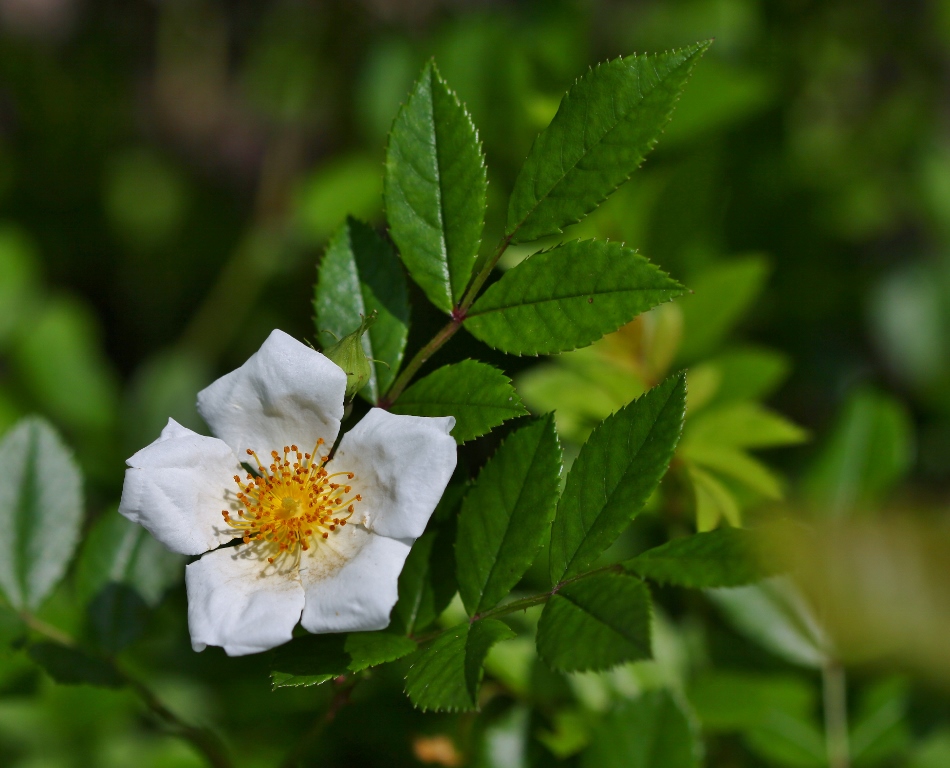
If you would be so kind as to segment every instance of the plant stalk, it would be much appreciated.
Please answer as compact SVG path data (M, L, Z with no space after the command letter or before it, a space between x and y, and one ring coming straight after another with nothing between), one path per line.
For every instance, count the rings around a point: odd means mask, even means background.
M388 409L401 394L422 365L452 337L461 327L462 320L454 316L452 320L445 326L421 349L417 353L402 371L381 399L377 403L378 407Z
M824 666L822 670L824 713L826 746L829 768L850 768L850 754L848 724L846 680L843 665L831 658Z

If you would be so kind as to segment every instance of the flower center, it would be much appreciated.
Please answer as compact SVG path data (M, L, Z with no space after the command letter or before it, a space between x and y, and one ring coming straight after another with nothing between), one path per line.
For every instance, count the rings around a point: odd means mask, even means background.
M249 473L243 482L238 474L233 477L239 488L237 498L244 509L239 509L235 518L226 510L222 511L223 520L242 536L244 545L257 542L270 564L283 555L299 556L300 550L308 551L313 541L328 538L331 533L343 527L354 511L354 505L362 500L360 494L350 496L352 488L346 481L354 479L354 474L347 472L329 473L325 467L330 457L318 457L317 452L324 441L319 439L312 454L301 454L296 445L283 447L283 457L276 451L271 451L272 463L265 467L254 451L248 449L247 454L256 460L258 471L256 476Z

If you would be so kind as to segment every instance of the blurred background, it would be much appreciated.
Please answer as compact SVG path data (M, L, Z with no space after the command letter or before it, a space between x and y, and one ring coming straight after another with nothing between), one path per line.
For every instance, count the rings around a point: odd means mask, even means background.
M115 510L126 457L155 437L169 416L197 429L194 392L243 361L275 326L310 339L315 264L329 235L349 213L382 227L381 178L387 131L416 74L431 56L471 112L485 146L490 178L486 250L501 236L507 195L534 137L551 119L563 93L591 64L620 55L664 50L714 36L660 144L631 182L568 235L623 239L692 288L667 350L661 315L636 331L666 356L658 368L707 365L731 350L758 350L771 378L753 393L807 431L767 457L791 505L822 509L822 520L860 520L865 535L814 548L815 572L894 539L885 527L900 519L923 608L912 617L861 614L840 631L842 647L900 624L874 660L860 660L848 688L863 746L857 765L950 766L945 643L923 649L924 662L878 663L906 641L900 625L929 637L946 627L950 556L920 549L947 530L943 522L950 468L950 5L939 0L122 0L0 0L0 434L26 413L42 413L61 430L86 473L87 528ZM397 673L379 675L323 742L320 765L539 765L581 762L609 704L650 683L642 669L566 682L530 666L516 646L493 666L502 692L479 720L417 714L401 696ZM771 646L718 601L659 591L669 614L656 668L679 674L712 766L823 765L819 662ZM146 719L128 692L56 686L13 648L0 656L0 764L21 766L194 766L201 758ZM171 583L127 657L180 712L218 724L248 765L269 765L328 699L322 689L269 693L265 660L231 662L213 649L197 657L187 645L183 588ZM583 408L564 400L558 365L579 372L582 364L502 358L466 336L435 360L435 366L476 354L506 368L536 411L556 407L569 452L586 435ZM441 325L441 317L414 292L410 354ZM71 630L83 624L68 584L43 609L48 620ZM872 604L907 572L894 552L894 575L851 586ZM765 725L753 710L773 707L785 718ZM471 451L473 472L492 444ZM10 639L19 631L11 618L0 629ZM742 387L746 369L726 366ZM779 621L760 609L759 626ZM740 507L758 508L737 490Z

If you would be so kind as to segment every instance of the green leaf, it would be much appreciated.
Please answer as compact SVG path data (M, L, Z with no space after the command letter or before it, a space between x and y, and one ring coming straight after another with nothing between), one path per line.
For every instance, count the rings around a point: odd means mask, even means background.
M778 577L747 586L706 590L707 594L737 629L758 644L789 662L806 667L821 668L827 660L828 639L801 595L788 580Z
M610 711L600 722L591 739L591 746L583 753L581 764L583 768L700 768L703 749L700 736L686 715L668 691L659 690L645 693L635 700L624 702Z
M80 649L68 647L52 642L41 642L29 646L28 655L47 672L59 684L84 684L115 688L123 686L125 682L113 665L107 661L91 655Z
M688 690L688 697L704 728L713 731L742 731L766 725L773 712L783 713L797 719L806 718L814 709L817 696L813 685L800 677L788 674L765 674L740 672L710 671L701 674L692 681Z
M540 657L552 667L563 672L603 670L623 662L651 658L650 628L651 606L649 591L639 578L619 573L601 573L565 585L552 596L543 609L537 632L537 646Z
M553 413L519 429L507 438L482 470L474 486L465 498L459 518L456 551L459 589L464 604L470 615L490 609L509 593L531 565L549 532L557 500L561 470L561 451L554 425Z
M362 337L363 350L371 363L371 377L360 394L373 404L387 390L397 373L402 360L408 334L409 312L406 281L392 248L373 228L350 217L334 235L319 266L314 302L316 317L317 339L324 347L354 331L364 318L376 310L377 320Z
M714 475L692 464L687 464L688 471L695 495L695 510L698 530L702 532L710 531L718 526L724 517L732 527L740 527L742 523L742 518L738 503L730 490L725 487Z
M402 658L416 650L416 642L407 637L385 630L376 632L357 632L345 634L312 635L295 639L277 651L271 675L273 689L287 687L307 687L321 684L344 674L360 672L365 669Z
M691 419L684 438L684 445L694 442L752 449L775 447L802 443L808 439L808 432L777 413L755 402L740 402L708 409Z
M535 254L508 271L475 302L464 321L467 330L486 344L511 354L549 354L583 347L626 324L639 314L685 293L685 288L634 250L617 243L591 240L569 242Z
M769 397L787 377L790 370L790 363L787 356L773 350L751 346L745 346L727 351L704 363L690 367L691 374L700 370L709 369L714 370L718 385L712 400L714 404L721 404L749 400L760 400Z
M667 470L683 427L685 403L685 375L680 372L603 421L583 446L568 476L552 529L550 571L552 584L583 572L612 544L630 521L636 516Z
M410 386L391 407L392 413L425 416L454 416L457 422L451 433L459 444L485 434L505 421L528 413L510 380L502 371L490 365L474 360L467 360L442 367Z
M487 193L487 174L477 132L467 111L441 77L434 63L430 62L423 71L408 100L396 117L389 139L384 183L386 211L392 237L411 275L435 306L447 313L460 298L469 282L481 241Z
M79 469L71 452L50 425L42 419L32 417L21 420L0 442L0 466L4 467L0 480L0 561L0 588L12 606L18 609L34 610L60 581L77 545L83 514L82 481Z
M746 744L749 750L769 763L792 768L826 768L828 764L824 737L821 730L810 715L793 714L771 710L762 724L744 734Z
M435 621L450 603L457 590L454 545L456 534L457 512L468 486L461 484L449 484L431 519L426 531L413 545L399 578L398 585L398 600L391 614L392 629L408 635L415 634Z
M704 272L691 282L692 293L680 302L684 319L684 340L677 359L682 362L690 362L713 352L750 308L761 292L769 272L769 264L764 256L749 256L718 264Z
M844 516L877 501L897 484L910 468L914 451L913 427L906 409L901 402L881 392L866 388L857 391L849 399L831 435L806 479L805 485L812 502L821 507L829 516Z
M678 50L655 55L643 55L602 63L577 80L562 100L558 111L548 127L537 137L517 178L509 201L506 235L513 242L525 242L561 232L563 227L578 221L595 208L632 175L652 148L670 117L694 64L710 45L710 40Z
M111 582L99 591L88 607L88 613L94 639L97 647L110 655L117 653L129 645L139 637L145 628L148 616L148 607L140 594L129 585Z
M139 525L131 522L113 509L98 519L85 539L79 557L76 573L77 594L81 602L88 603L104 588L111 583L124 584L134 588L149 606L156 606L168 588L182 578L184 557L168 550Z
M693 443L683 447L682 456L689 461L715 471L722 475L730 477L768 499L781 500L784 494L782 481L766 466L743 451L722 446Z
M755 556L753 536L749 532L732 528L724 528L673 540L643 553L635 558L624 563L624 567L643 577L662 583L692 588L729 587L742 585L758 581L765 575Z
M485 619L472 623L462 623L446 631L429 647L418 654L406 678L406 692L415 706L423 710L452 711L467 711L477 709L483 662L490 648L498 642L515 637L515 633L504 623L493 619Z
M893 759L906 750L912 740L907 721L907 711L909 687L907 681L900 678L888 678L873 683L863 694L852 720L849 739L852 759L857 766L868 766L877 765Z

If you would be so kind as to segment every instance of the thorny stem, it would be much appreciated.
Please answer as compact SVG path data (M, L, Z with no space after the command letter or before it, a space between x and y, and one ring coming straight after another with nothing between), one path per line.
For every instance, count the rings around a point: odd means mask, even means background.
M312 749L328 725L332 723L339 711L349 702L350 696L359 679L355 677L342 675L334 680L336 690L326 713L317 718L292 751L280 765L280 768L298 768L300 762Z
M829 768L849 768L850 760L845 671L841 664L832 658L825 663L822 673L826 746Z
M111 665L118 677L132 690L136 693L148 709L182 738L190 742L207 760L213 768L232 768L233 764L221 739L209 729L187 723L165 706L153 691L123 668L113 659L103 657L101 660ZM20 615L25 624L33 631L60 645L71 648L77 647L74 638L27 612L21 612Z

